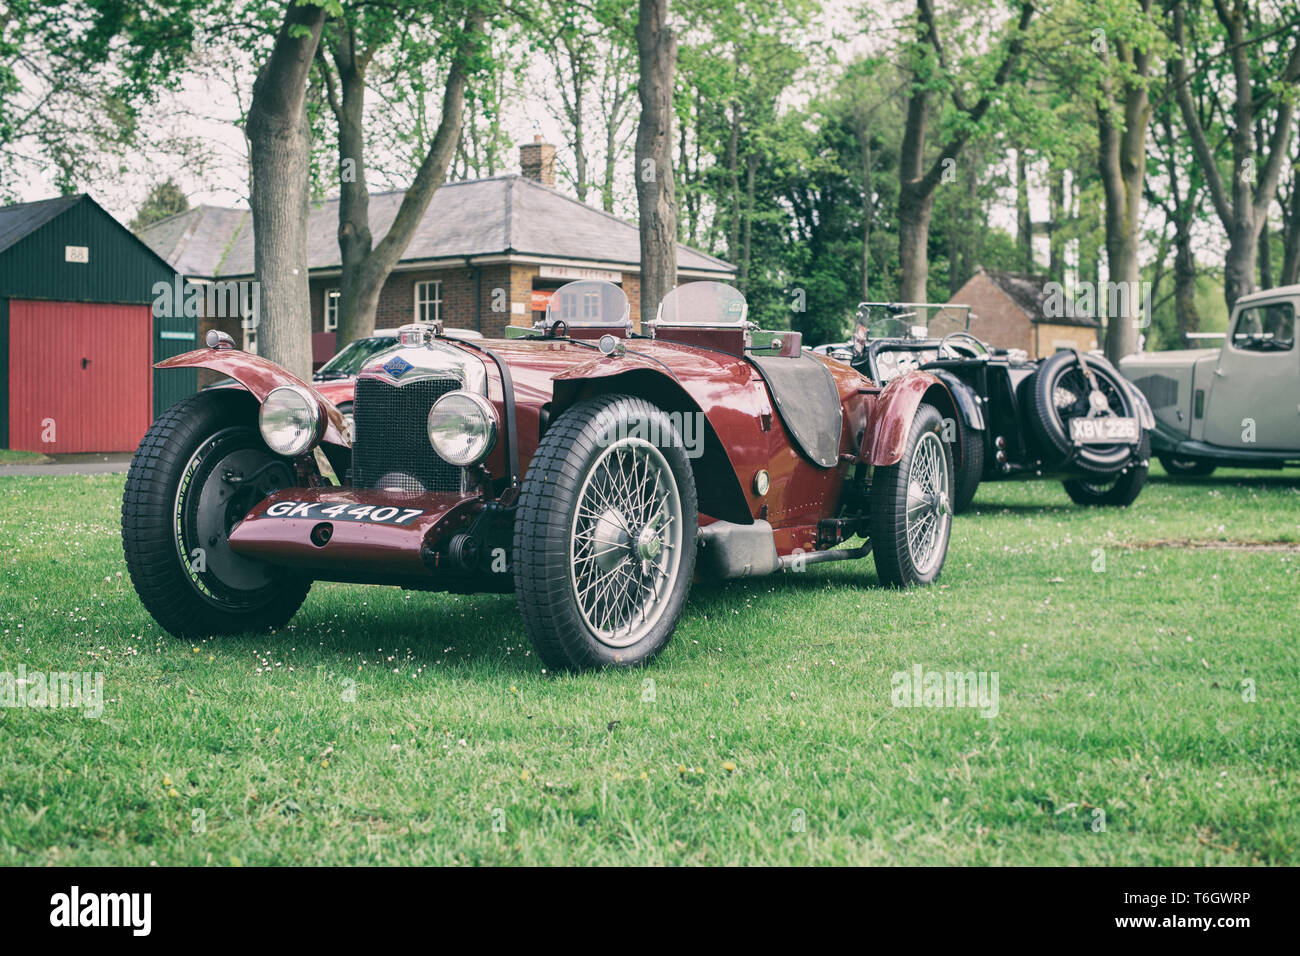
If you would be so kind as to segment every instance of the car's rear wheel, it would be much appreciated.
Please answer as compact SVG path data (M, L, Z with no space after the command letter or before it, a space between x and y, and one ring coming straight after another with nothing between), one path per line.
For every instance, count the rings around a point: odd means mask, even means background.
M964 433L964 440L961 447L962 453L962 462L960 467L956 469L953 502L954 513L959 514L967 510L970 506L981 482L984 464L984 432L972 429Z
M1193 459L1181 459L1170 456L1162 455L1158 458L1168 475L1175 477L1203 477L1208 476L1216 470L1216 464L1212 461Z
M550 424L528 469L516 513L513 562L517 598L525 628L540 657L550 667L568 669L640 664L661 651L671 637L683 608L694 568L697 504L693 474L683 444L667 415L646 401L628 396L604 396L579 403Z
M293 481L292 464L267 449L256 426L257 402L243 390L213 390L188 397L167 410L148 430L129 467L122 507L122 539L128 571L142 603L158 623L174 636L189 637L246 632L284 625L301 606L312 582L276 567L236 555L228 546L229 530L271 491Z
M1110 506L1121 507L1130 505L1137 498L1145 483L1148 471L1146 466L1133 466L1109 481L1098 479L1068 479L1063 484L1068 495L1077 504L1093 506Z
M948 443L943 441L943 416L932 406L923 403L917 409L902 457L896 465L876 467L872 481L870 512L872 550L878 574L883 584L900 587L931 583L937 579L944 564L951 531L952 509L953 467Z

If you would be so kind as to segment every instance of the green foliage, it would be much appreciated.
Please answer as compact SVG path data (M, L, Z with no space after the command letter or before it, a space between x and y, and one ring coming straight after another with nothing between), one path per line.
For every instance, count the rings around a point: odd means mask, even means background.
M189 209L188 199L174 179L169 177L166 181L156 184L139 208L135 217L130 224L131 231L138 233L151 224L174 215L184 212Z

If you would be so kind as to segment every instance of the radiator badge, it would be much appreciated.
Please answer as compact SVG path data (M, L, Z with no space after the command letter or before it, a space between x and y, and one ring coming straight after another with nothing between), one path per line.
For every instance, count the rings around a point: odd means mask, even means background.
M383 365L384 370L395 379L400 377L410 370L413 366L400 356L394 356Z

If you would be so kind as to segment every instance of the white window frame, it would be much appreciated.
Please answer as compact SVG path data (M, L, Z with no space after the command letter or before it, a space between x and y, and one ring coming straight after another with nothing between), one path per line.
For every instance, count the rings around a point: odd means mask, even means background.
M425 280L413 282L413 322L434 322L440 320L442 303L441 280ZM427 317L423 309L427 306L432 306L432 315Z
M327 332L336 332L338 327L338 321L340 297L340 290L336 288L325 288L324 292L323 307L323 330Z

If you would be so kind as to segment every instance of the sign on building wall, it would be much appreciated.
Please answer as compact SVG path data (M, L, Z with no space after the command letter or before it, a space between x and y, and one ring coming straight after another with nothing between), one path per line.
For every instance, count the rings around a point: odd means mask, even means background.
M617 284L622 282L622 272L581 267L541 265L539 269L539 277L544 278L550 278L572 280L606 280Z

